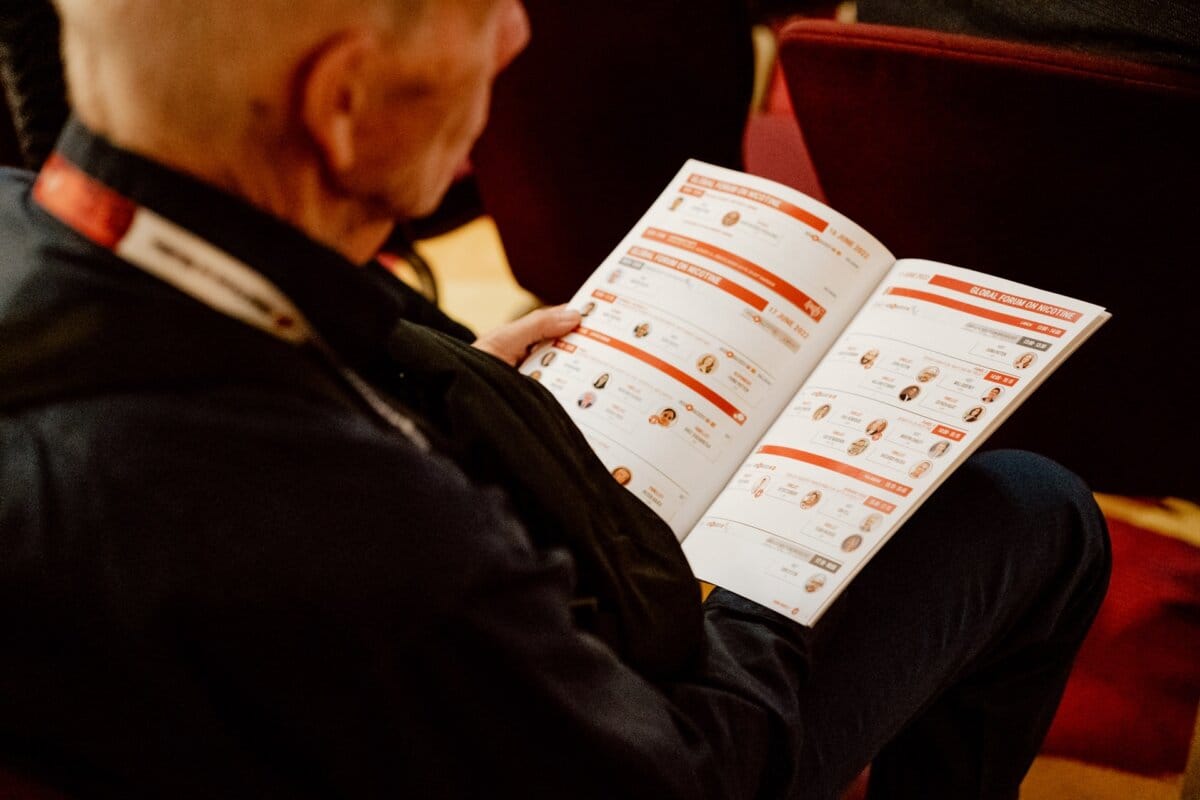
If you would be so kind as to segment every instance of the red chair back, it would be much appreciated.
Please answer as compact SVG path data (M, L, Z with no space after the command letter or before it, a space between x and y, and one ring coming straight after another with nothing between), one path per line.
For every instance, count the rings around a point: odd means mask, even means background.
M1200 74L1035 46L906 28L797 19L780 32L780 59L794 112L827 202L871 231L899 257L921 257L958 264L1106 305L1115 316L999 430L988 446L1020 446L1050 455L1081 473L1098 492L1200 497L1193 457L1200 448L1191 399L1183 390L1196 368L1194 299L1200 289L1193 231L1200 220Z

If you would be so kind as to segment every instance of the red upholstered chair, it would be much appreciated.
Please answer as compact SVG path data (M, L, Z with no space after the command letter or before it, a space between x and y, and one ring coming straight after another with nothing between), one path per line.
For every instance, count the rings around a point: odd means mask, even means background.
M497 80L489 123L472 156L474 174L485 209L496 224L514 279L547 304L565 301L609 252L689 157L740 167L742 134L753 91L754 57L750 20L744 0L526 0L532 31L531 45Z
M1103 304L1115 316L999 430L988 446L1021 446L1050 455L1081 473L1096 490L1122 495L1200 497L1195 461L1200 446L1188 378L1196 372L1195 298L1200 292L1196 234L1200 180L1200 75L1048 48L903 28L796 18L780 32L780 63L813 168L828 203L869 229L899 257L924 257L974 268Z

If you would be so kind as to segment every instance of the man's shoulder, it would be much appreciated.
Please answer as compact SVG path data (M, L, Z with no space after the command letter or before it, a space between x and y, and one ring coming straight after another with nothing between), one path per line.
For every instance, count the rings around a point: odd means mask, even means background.
M248 498L261 488L276 499L257 496L253 502L308 504L313 498L337 493L373 500L373 508L404 506L411 513L424 504L441 508L441 497L468 494L476 490L450 460L426 451L401 433L355 408L334 406L314 398L255 385L237 384L221 387L170 387L66 396L6 415L1 424L36 450L52 472L79 472L89 493L149 493L158 485L171 492L184 489L180 502L197 493L222 491ZM359 509L345 509L343 513L363 519Z
M0 412L18 414L93 399L124 398L124 413L177 398L186 404L203 404L215 397L214 392L242 392L258 398L258 404L309 404L344 410L352 405L344 388L305 351L210 309L85 240L35 210L27 209L25 229L15 232L0 255ZM11 219L0 218L0 233L9 231Z
M262 580L278 569L287 569L289 586L313 585L332 602L370 587L402 597L407 592L387 584L401 578L431 606L454 599L443 591L468 582L491 548L507 553L526 547L523 531L507 516L501 496L473 485L449 459L423 451L398 434L373 424L368 417L238 386L199 397L167 393L110 395L66 400L18 415L0 418L0 483L6 487L0 510L6 528L28 541L74 542L72 559L93 551L122 554L105 569L132 571L129 581L139 581L136 571L149 562L176 576L202 562L216 585ZM436 585L425 576L457 568L457 581Z

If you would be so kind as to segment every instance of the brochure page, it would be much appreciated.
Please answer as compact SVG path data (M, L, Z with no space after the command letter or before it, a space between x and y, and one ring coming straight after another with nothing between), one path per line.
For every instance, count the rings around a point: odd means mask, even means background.
M1066 356L1109 317L1100 307L957 267L915 259L901 259L742 464L682 545L697 577L743 595L804 624L812 624L850 580L913 511Z
M580 329L531 353L519 368L554 392L612 474L667 521L679 537L690 529L893 263L893 256L871 235L840 214L801 193L771 181L693 160L685 165L639 221L573 297L571 304L585 315Z

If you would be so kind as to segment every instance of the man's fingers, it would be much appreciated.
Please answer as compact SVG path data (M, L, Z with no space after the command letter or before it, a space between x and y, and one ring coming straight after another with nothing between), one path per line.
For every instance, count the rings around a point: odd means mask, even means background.
M582 318L579 312L564 305L535 310L518 319L500 326L479 338L473 345L514 366L522 360L532 346L544 340L561 336L578 326Z
M518 344L524 349L543 340L563 335L578 325L581 319L578 312L565 306L558 306L551 308L542 308L525 315L511 323L514 344Z

